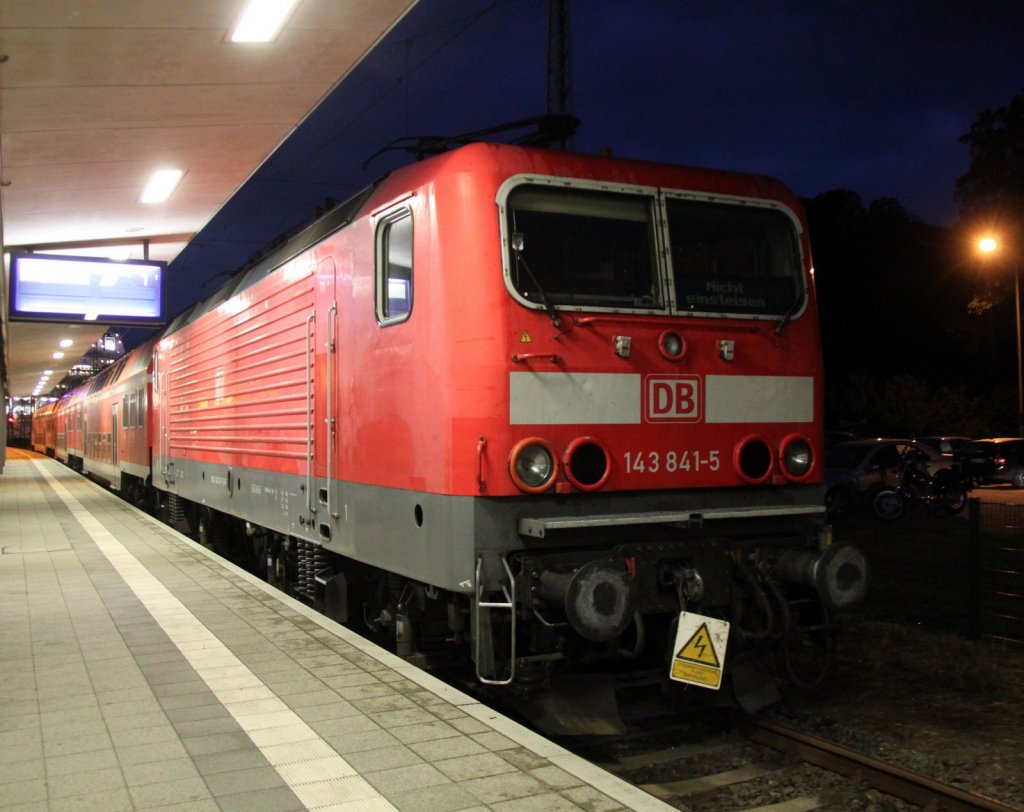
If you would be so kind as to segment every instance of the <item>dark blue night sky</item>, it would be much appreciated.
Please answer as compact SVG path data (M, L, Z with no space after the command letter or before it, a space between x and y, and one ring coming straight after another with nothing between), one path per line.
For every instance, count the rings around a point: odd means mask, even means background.
M608 147L618 156L755 172L775 176L806 198L837 188L853 189L865 202L882 197L895 197L914 215L938 226L955 222L954 182L969 166L969 152L958 141L983 109L1003 107L1024 88L1024 2L1017 0L893 0L889 2L810 0L573 0L572 5L572 111L581 121L574 148L585 153ZM388 152L364 167L364 161L391 140L410 135L456 134L544 113L546 97L547 0L422 0L265 164L171 265L172 314L206 293L275 237L309 222L325 199L341 201L410 156Z

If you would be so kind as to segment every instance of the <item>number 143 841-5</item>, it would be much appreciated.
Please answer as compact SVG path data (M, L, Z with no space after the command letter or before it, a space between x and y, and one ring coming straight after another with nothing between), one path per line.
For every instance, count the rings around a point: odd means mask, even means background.
M624 454L626 474L645 474L710 471L717 471L720 466L720 452L714 449L706 452L686 450L682 451L628 451Z

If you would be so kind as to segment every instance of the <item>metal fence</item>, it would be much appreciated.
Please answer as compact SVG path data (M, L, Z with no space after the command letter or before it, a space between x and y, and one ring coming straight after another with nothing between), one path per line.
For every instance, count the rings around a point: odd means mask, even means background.
M971 638L992 637L1024 644L1024 505L1011 505L986 502L973 498L969 501L968 514L969 531L967 573L968 577L968 634Z

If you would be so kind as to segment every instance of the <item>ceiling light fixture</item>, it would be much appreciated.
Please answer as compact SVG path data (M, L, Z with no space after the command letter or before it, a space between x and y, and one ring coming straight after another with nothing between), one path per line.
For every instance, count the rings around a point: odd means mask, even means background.
M152 204L165 202L173 192L184 175L184 170L178 169L162 169L154 172L147 182L139 199L139 203Z
M250 0L236 21L229 34L229 40L234 43L252 43L273 41L298 0Z

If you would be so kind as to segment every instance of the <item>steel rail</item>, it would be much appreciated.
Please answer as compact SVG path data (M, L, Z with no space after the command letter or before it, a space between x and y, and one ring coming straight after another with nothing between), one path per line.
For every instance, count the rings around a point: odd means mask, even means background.
M758 721L751 723L745 733L752 741L783 752L795 754L804 761L851 778L861 778L879 791L927 808L939 808L956 812L1021 812L1020 808L987 796L953 787L912 770L889 764L843 746L772 722Z

